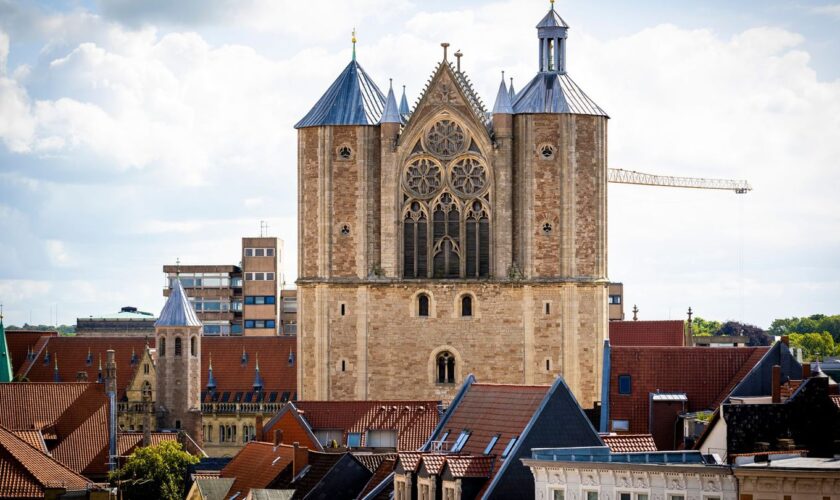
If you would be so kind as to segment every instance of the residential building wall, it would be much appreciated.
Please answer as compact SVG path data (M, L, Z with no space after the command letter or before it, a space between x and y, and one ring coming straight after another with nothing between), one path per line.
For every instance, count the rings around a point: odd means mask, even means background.
M761 467L735 467L735 475L738 480L740 500L835 500L840 499L840 482L837 477L840 473L836 467L831 468L808 470L801 470L778 468L769 468L765 470Z
M666 465L643 466L639 465L590 463L563 466L558 463L546 461L528 461L535 480L535 498L539 500L554 500L558 498L587 500L587 492L598 493L598 498L621 500L620 494L629 494L632 500L670 500L675 494L687 499L710 500L738 500L738 486L736 480L726 467ZM555 496L555 491L563 491L563 496Z
M283 289L280 293L280 323L283 331L279 334L288 335L297 335L297 330L298 302L296 289Z
M624 304L623 283L610 283L609 286L608 298L609 310L609 321L622 321L625 319L624 308Z
M561 373L585 407L600 399L601 347L607 331L606 224L606 117L564 114L517 115L497 123L494 143L463 100L448 65L441 67L402 133L390 126L324 126L299 129L299 251L298 310L299 395L301 399L449 399L470 371L483 380L504 383L547 384ZM479 279L405 278L403 270L405 195L403 173L432 127L441 120L455 121L472 139L471 153L485 166L489 186L482 202L491 213L489 276ZM456 358L454 383L435 383L436 356L446 351ZM418 318L416 302L420 293L427 293L432 305L429 317ZM458 313L463 294L472 295L474 314L466 319ZM350 158L341 158L337 152L346 145L354 150ZM537 153L538 146L551 146L550 158ZM439 157L444 169L453 161Z

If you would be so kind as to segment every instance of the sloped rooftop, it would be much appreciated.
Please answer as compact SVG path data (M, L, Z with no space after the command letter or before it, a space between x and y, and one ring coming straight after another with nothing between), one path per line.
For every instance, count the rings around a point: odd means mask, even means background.
M513 104L514 114L534 114L551 113L588 115L608 117L607 113L596 104L566 73L540 72L524 87L517 94Z
M188 298L179 279L175 279L171 288L170 293L157 321L155 323L155 327L192 326L202 326L201 322L198 318L193 307Z
M667 346L678 347L685 346L684 324L683 320L665 320L661 321L610 321L609 326L609 338L611 346Z
M338 77L311 109L295 126L295 128L311 127L329 125L378 125L385 106L385 96L354 58L345 68Z

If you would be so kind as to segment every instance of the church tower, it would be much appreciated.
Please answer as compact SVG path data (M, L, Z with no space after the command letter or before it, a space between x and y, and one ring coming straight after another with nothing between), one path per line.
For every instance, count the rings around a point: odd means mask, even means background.
M200 365L202 324L198 318L183 289L180 280L176 279L166 302L155 325L155 331L157 340L156 389L158 424L162 429L184 429L196 442L201 443L202 434L200 403L201 382Z
M501 80L492 113L487 111L460 65L448 61L448 44L443 44L443 56L413 109L397 104L392 83L385 96L354 58L320 100L298 124L299 226L298 398L303 399L450 399L468 373L496 383L549 384L561 373L583 405L599 400L602 346L607 326L606 227L606 115L569 77L565 70L567 25L552 8L538 24L538 74L517 94Z

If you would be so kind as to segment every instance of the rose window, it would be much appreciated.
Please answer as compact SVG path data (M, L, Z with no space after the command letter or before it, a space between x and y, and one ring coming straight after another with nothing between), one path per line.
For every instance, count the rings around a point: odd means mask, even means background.
M440 165L434 160L430 158L420 158L411 162L406 169L404 176L405 184L408 190L413 194L417 196L423 197L431 195L440 187L442 174Z
M442 120L435 123L428 132L426 139L426 145L429 151L439 156L450 157L462 152L466 146L466 134L458 124L449 120Z
M471 196L476 194L483 190L486 184L487 176L487 172L485 167L477 158L463 158L454 164L451 175L452 187L460 194L467 196Z

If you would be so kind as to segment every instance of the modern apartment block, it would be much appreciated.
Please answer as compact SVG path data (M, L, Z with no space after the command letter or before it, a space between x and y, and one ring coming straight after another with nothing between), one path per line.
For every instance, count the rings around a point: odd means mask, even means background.
M166 277L166 286L163 293L168 297L176 276L180 278L183 287L204 327L204 335L226 335L271 336L278 334L279 328L278 283L282 283L282 240L275 237L244 237L242 241L241 259L239 265L166 265L162 267Z

